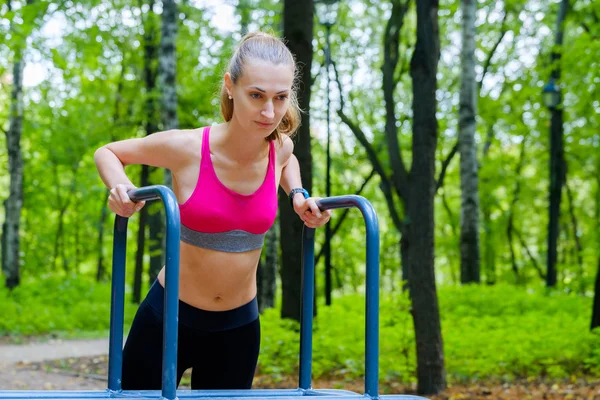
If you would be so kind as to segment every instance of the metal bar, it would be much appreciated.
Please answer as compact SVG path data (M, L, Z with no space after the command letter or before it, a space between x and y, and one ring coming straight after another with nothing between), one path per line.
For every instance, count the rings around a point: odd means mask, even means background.
M162 398L170 400L176 400L177 372L177 357L179 286L179 263L180 223L179 209L175 195L170 189L162 185L155 185L136 189L128 192L129 197L134 201L161 199L165 208L166 216L166 249L165 290L164 307L165 313L163 321L163 347Z
M304 226L303 230L302 277L301 285L302 297L301 320L300 343L300 360L299 389L311 390L312 348L313 304L314 298L314 281L315 277L314 254L314 245L315 229Z
M109 342L108 388L111 392L121 392L123 341L124 313L125 274L126 248L126 242L128 219L117 215L115 221L114 228L112 274L110 327Z
M267 389L263 390L251 389L253 390L178 390L178 399L199 400L213 398L224 400L241 400L251 398L274 398L282 400L295 400L301 397L317 397L321 399L342 400L340 399L364 400L365 396L357 393L340 390L321 390L305 391L293 390L286 392L282 390ZM141 400L160 399L161 392L157 390L151 391L124 391L116 394L105 391L0 391L0 398L7 400L30 400L37 399L56 400L63 399L67 400L100 399L118 399ZM422 397L409 395L386 395L379 398L383 400L428 400Z
M379 229L377 216L373 207L369 201L361 196L351 195L337 196L320 199L317 203L321 210L355 207L361 211L366 225L366 309L365 342L365 394L374 399L378 397L379 323Z

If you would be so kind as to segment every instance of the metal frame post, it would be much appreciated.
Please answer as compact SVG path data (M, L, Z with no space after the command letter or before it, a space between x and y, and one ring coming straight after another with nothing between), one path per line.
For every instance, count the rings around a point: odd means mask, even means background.
M163 185L155 185L132 190L127 193L133 201L148 201L161 199L165 208L166 218L166 262L163 331L162 398L170 400L176 400L177 370L178 309L179 299L179 260L180 222L179 209L176 198L172 191ZM113 281L111 305L111 318L109 346L109 390L115 392L121 391L124 313L125 267L127 223L129 218L117 216L115 222L115 230L113 264Z
M366 313L365 336L365 394L374 399L378 397L379 325L379 229L377 216L371 203L362 196L352 195L321 198L317 203L321 210L356 207L361 211L366 225ZM314 286L314 237L315 229L304 227L303 234L303 253L301 332L300 345L300 389L311 389L312 339L313 306Z

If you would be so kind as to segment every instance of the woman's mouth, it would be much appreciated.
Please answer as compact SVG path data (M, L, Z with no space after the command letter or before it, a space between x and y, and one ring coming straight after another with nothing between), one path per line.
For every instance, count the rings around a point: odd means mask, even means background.
M266 123L258 121L255 121L258 126L262 128L269 128L273 127L274 124L272 123Z

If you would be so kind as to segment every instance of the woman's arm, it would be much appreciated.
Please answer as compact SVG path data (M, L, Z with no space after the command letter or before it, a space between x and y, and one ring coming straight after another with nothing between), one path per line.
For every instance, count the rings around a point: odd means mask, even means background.
M281 154L281 158L284 162L280 181L280 185L287 195L295 188L302 188L300 169L299 163L293 152L293 144L291 139L285 138ZM329 210L321 212L316 203L319 198L310 197L306 200L302 193L296 193L293 198L292 204L295 211L308 227L315 228L323 225L329 221L331 214Z
M142 138L131 139L110 143L95 151L94 160L102 180L110 191L108 203L111 210L121 216L128 217L143 207L143 202L135 203L128 198L127 191L135 187L124 171L124 166L132 164L142 164L159 167L167 168L174 172L178 171L185 163L187 157L185 150L190 148L189 135L184 131L173 130L173 131L158 132Z
M185 164L185 150L189 144L189 136L185 131L174 130L154 133L143 138L131 139L110 143L96 150L94 157L95 162L101 178L109 190L119 184L132 184L124 170L124 166L132 164L141 164L165 168L175 171Z

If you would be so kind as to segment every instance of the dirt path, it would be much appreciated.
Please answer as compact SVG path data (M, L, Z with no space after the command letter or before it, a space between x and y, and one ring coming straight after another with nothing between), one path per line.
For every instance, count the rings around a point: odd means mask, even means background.
M65 373L47 372L32 368L33 364L43 361L73 357L84 357L108 354L108 339L98 339L94 340L53 340L42 343L32 343L24 345L0 345L0 390L101 390L106 388L106 380L92 379L75 375L69 375Z

